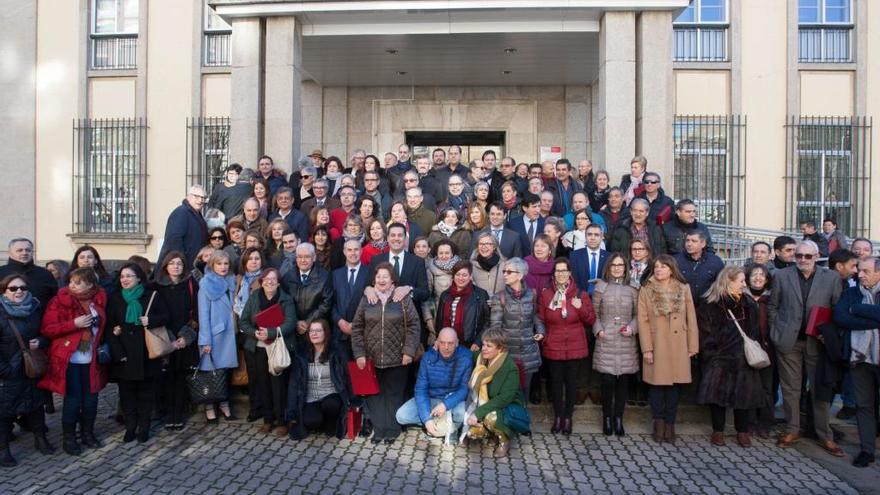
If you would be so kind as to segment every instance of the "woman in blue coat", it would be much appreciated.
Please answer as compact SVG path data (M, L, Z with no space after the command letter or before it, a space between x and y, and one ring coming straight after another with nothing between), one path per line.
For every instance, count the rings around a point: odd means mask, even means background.
M233 301L235 278L230 272L230 259L226 252L217 250L213 253L206 266L206 273L200 284L198 295L199 329L198 343L202 353L199 364L199 369L205 371L217 369L235 369L238 365L236 346L236 335L233 319ZM228 400L218 404L220 410L226 420L234 420ZM218 420L215 411L214 405L206 405L205 410L207 421L212 424L216 424Z

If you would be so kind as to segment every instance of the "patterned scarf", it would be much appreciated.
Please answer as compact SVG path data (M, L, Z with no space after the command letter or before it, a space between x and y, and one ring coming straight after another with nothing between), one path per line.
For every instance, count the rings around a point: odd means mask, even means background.
M0 295L0 303L7 314L12 317L17 318L24 318L29 316L40 307L40 303L29 291L25 293L24 301L17 303L5 297L5 295Z
M374 241L370 242L370 245L381 252L385 250L388 245L388 242L383 240L384 241Z
M128 323L138 325L141 316L143 316L143 307L139 300L144 292L144 286L140 283L129 289L121 289L122 296L127 305L124 322Z
M562 318L566 320L567 316L566 292L570 284L570 280L564 284L555 284L555 293L549 305L549 310L555 310L560 309Z
M435 226L435 230L439 231L446 236L449 237L459 228L455 225L450 226L443 221L441 221Z
M84 312L90 313L94 316L92 327L97 327L99 323L97 320L97 311L94 311L91 302L99 290L99 286L95 285L81 291L77 291L68 286L68 292L80 305ZM82 329L81 338L77 350L84 353L90 350L93 333L91 328Z
M432 261L435 267L439 268L441 270L446 272L450 272L457 262L461 261L459 255L455 255L451 258L445 262L438 260L440 259L434 258Z

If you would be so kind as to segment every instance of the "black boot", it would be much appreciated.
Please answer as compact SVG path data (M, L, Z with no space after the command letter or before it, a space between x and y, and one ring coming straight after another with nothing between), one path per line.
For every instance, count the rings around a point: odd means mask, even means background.
M95 436L94 429L94 423L86 421L81 427L82 429L82 443L84 447L91 448L99 448L103 447L103 443Z
M612 422L612 418L609 416L603 416L603 434L607 436L609 436L613 434Z
M45 432L34 433L34 439L35 449L39 452L45 455L53 454L55 450L54 446L51 445L46 437Z
M62 445L64 452L70 455L77 456L81 455L82 451L81 447L77 441L76 436L76 423L72 424L63 424L63 443Z
M9 445L10 436L9 431L12 424L4 422L0 424L0 443L0 467L13 467L17 465L17 462L10 452Z
M52 392L44 391L45 395L45 405L44 407L45 413L52 414L56 412L53 395Z
M621 415L614 418L614 434L617 436L625 436L625 432L623 423Z
M531 380L531 384L529 394L529 399L531 403L536 405L541 403L542 394L541 385L542 381L540 375L536 373Z
M553 434L557 434L561 431L562 427L563 419L561 416L556 416L553 424L551 428L551 433Z

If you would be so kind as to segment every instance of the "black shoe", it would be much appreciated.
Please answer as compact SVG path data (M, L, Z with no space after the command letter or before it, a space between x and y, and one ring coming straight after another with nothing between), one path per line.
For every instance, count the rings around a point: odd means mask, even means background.
M44 408L45 413L49 414L53 414L57 411L56 410L52 396L51 392L47 392L48 395Z
M625 432L623 424L622 417L615 417L614 420L614 431L615 435L620 437L625 436Z
M867 453L868 452L861 451L853 462L853 466L863 468L867 466L875 461L875 456Z
M96 437L93 426L88 426L83 428L81 441L82 445L88 448L93 448L95 449L103 447L103 443Z
M542 390L541 389L541 379L536 376L532 378L531 386L529 394L529 400L532 404L536 404L536 405L541 403Z
M129 443L133 441L137 438L135 431L131 430L126 430L123 439L123 443Z
M856 408L852 407L845 406L840 409L836 415L836 419L847 420L855 417L856 413Z
M17 465L17 461L15 459L12 455L7 443L3 443L5 444L0 444L0 467L14 467Z
M149 439L149 429L145 429L140 431L137 435L137 442L142 444L147 442Z
M223 417L225 421L236 421L239 419L230 411L230 415L223 414L222 410L221 409L221 414Z
M371 437L370 440L372 444L378 444L382 442L383 441L382 437L380 437L375 435Z
M603 419L603 434L607 436L611 436L613 433L612 418L609 416L604 416Z
M246 418L247 423L252 423L262 418L262 416L260 415L256 415L253 413L249 413Z
M364 419L361 430L359 436L366 438L370 436L373 432L373 428L372 423L369 419Z
M573 426L572 423L572 418L570 417L565 417L564 419L563 417L562 429L561 431L563 435L571 435Z
M82 451L81 447L77 441L76 436L76 424L63 424L63 440L62 447L65 453L69 455L77 456L81 455Z
M48 441L44 433L39 433L34 435L35 445L35 449L39 452L46 455L55 453L55 448Z
M561 430L562 428L563 418L559 416L556 416L554 420L553 426L551 428L551 433L554 434L558 434Z
M396 441L397 437L398 436L393 436L395 437L388 437L383 439L383 440L386 445L390 445L394 443Z

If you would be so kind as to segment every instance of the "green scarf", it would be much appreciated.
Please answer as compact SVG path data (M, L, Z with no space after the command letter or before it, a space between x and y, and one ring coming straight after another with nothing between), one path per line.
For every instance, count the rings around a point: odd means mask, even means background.
M143 308L139 300L144 292L144 288L142 284L138 284L130 289L122 289L122 296L127 305L125 317L125 322L137 325L140 325L140 317L143 316Z

